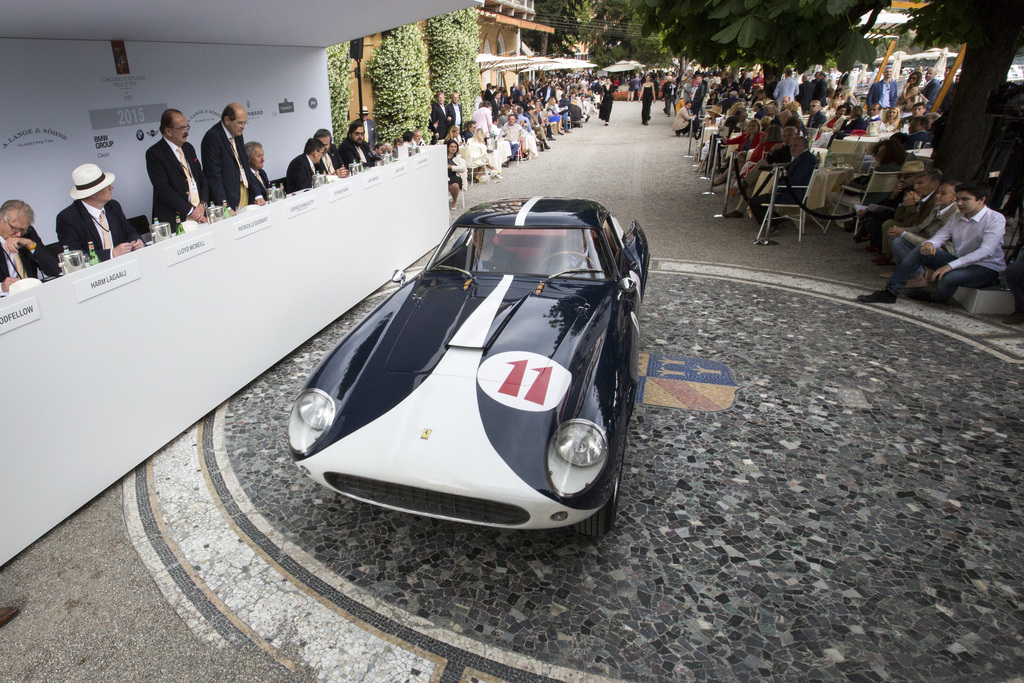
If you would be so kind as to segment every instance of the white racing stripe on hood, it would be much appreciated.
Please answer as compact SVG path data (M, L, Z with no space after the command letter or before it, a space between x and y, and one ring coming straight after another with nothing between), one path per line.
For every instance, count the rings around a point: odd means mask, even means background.
M471 315L466 320L449 342L448 347L477 348L482 349L486 341L488 332L502 302L514 278L512 274L506 274L495 288Z
M543 198L541 195L530 199L523 205L517 215L515 222L515 226L524 226L526 218L529 212L537 202Z

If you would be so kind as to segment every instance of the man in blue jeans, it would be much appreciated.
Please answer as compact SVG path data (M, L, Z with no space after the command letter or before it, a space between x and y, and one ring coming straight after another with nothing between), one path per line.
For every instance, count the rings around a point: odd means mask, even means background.
M939 303L947 301L960 286L981 288L995 284L1005 265L1002 247L1005 230L1005 217L985 205L989 189L982 185L958 186L956 193L956 204L960 214L954 216L931 238L912 250L900 263L887 283L885 289L857 297L861 302L893 304L908 281L923 265L934 270L929 279L936 286L934 291L913 290L906 295L912 299ZM951 241L955 254L940 249L947 241Z

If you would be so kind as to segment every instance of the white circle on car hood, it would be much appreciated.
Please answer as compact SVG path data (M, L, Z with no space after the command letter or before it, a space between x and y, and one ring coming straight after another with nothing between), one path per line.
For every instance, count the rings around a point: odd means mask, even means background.
M550 410L559 404L568 389L572 378L571 373L558 363L542 355L525 351L502 352L489 358L480 365L477 374L478 384L487 395L502 404L514 409L535 412Z

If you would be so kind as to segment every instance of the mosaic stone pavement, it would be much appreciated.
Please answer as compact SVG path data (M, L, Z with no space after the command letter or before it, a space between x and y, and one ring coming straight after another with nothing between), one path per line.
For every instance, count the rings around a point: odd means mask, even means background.
M443 641L442 657L457 657L461 647L487 655L450 671L473 681L475 666L502 661L515 669L480 673L476 680L567 678L566 671L638 681L696 680L1009 680L1024 669L1024 544L1021 482L1024 397L1010 329L964 318L958 326L932 307L880 309L853 304L843 292L826 292L811 281L775 277L772 287L755 273L738 282L726 270L662 263L650 282L642 316L644 352L704 359L727 366L737 387L733 405L716 413L642 403L635 410L618 527L600 542L578 538L571 532L510 532L453 524L386 511L343 499L300 475L287 454L286 422L291 400L322 355L369 309L367 304L341 319L235 396L204 427L209 445L241 489L237 492L281 547L309 557L383 612ZM555 667L535 674L520 673L530 661ZM435 660L427 652L413 670L427 673ZM929 322L923 325L903 316L908 310ZM396 641L419 638L402 631Z

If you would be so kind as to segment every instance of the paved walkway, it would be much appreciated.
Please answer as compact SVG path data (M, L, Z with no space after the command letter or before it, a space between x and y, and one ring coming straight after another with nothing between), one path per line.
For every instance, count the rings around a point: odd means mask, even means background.
M705 197L664 115L641 127L638 104L617 103L608 128L595 121L555 142L540 159L507 169L503 182L471 188L468 201L541 194L590 197L605 203L622 220L639 219L649 236L655 261L643 315L645 389L632 426L633 455L623 483L622 523L600 543L582 543L567 533L528 535L454 525L385 512L336 497L297 475L287 455L285 421L291 398L319 357L385 294L380 293L333 324L0 570L0 604L18 604L24 613L0 631L0 680L337 680L341 681L662 680L1011 680L1024 666L1020 597L1024 591L1020 442L1024 432L1019 370L1024 354L1022 331L958 309L909 303L885 308L857 305L851 298L882 283L863 251L842 231L811 231L797 244L795 230L783 229L774 248L753 247L754 221L714 219L723 197ZM712 381L678 381L679 370L706 372Z

